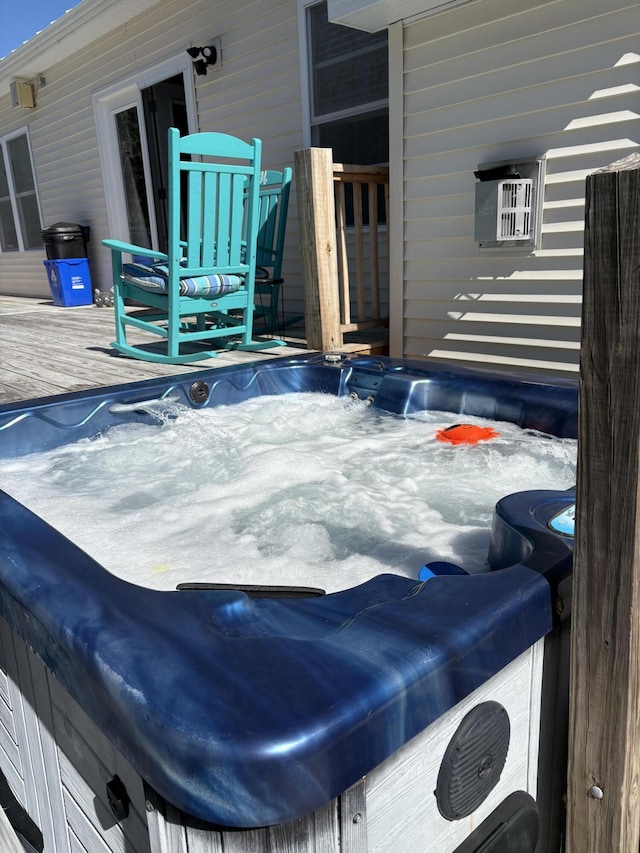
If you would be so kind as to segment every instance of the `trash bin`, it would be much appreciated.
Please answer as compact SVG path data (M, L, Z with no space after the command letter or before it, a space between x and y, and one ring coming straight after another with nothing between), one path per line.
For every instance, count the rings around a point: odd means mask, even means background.
M59 306L68 307L92 304L93 300L88 258L83 257L79 258L69 258L65 260L43 260L47 273L53 304Z
M46 228L41 232L48 260L66 260L72 258L86 258L88 254L87 245L89 241L90 227L68 222L58 222Z
M46 268L53 304L65 307L93 304L92 289L89 268L87 245L89 240L90 227L75 223L60 221L44 229L41 233L48 260L43 262Z

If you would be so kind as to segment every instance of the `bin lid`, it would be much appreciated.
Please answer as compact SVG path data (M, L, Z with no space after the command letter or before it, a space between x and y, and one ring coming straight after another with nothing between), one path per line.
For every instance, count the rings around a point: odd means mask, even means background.
M87 231L88 231L88 227L75 223L61 221L47 227L42 230L42 236L71 234L76 235L81 235Z

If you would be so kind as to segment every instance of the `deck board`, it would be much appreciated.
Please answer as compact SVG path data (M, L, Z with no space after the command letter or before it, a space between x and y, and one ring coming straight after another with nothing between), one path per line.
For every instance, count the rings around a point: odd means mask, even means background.
M9 403L69 392L120 384L152 378L257 361L307 352L305 339L301 338L288 338L288 345L254 352L219 351L218 358L208 358L185 365L167 365L141 361L120 356L110 346L115 327L113 309L91 305L66 308L55 306L49 301L36 298L0 296L0 404ZM131 339L136 343L135 330Z

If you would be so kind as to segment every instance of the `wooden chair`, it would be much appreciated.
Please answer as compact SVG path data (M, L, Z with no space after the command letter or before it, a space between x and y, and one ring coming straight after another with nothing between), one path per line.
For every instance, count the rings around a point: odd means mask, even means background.
M181 137L177 129L169 128L168 200L168 252L164 253L114 240L104 240L102 244L111 249L116 330L116 339L111 345L121 353L143 360L176 364L217 356L216 349L256 350L285 344L273 339L258 341L252 340L258 227L261 142L255 138L251 144L222 133L199 133ZM162 347L128 343L126 332L131 328L162 339ZM127 313L124 302L128 298L146 309ZM123 261L123 255L133 255L133 262Z
M281 285L283 284L282 269L285 235L287 220L292 172L291 167L285 167L284 171L268 170L262 171L260 178L258 226L255 316L264 320L264 328L260 330L272 334L285 324L278 319Z

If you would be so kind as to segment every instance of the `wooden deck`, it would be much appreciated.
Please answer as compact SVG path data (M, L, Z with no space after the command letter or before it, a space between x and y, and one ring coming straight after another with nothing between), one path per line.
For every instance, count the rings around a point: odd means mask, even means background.
M0 296L0 404L104 386L121 384L151 378L299 354L307 351L305 338L289 337L287 347L275 347L257 352L220 351L218 358L208 358L186 365L163 365L126 358L117 354L109 345L114 336L113 309L93 305L68 308L57 307L46 299Z

